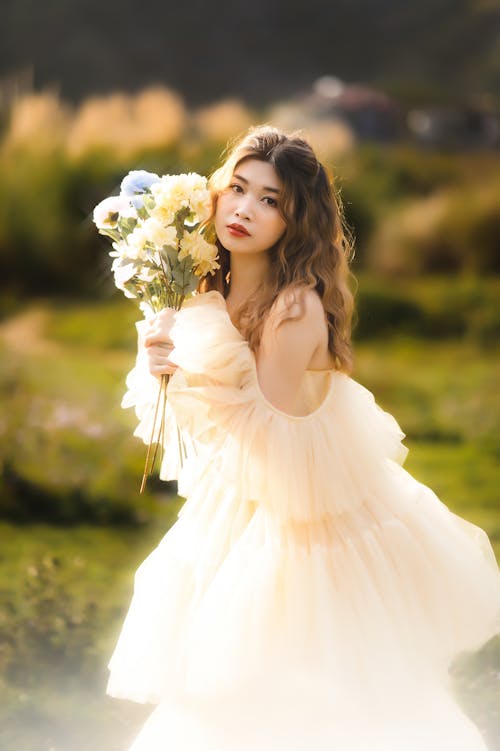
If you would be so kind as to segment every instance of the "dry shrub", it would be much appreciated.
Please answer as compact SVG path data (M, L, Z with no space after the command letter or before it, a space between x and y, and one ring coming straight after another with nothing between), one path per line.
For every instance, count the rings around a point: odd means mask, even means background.
M488 272L500 273L500 212L499 207L500 185L500 176L497 179L474 185L453 192L444 216L438 227L439 237L444 244L445 239L458 258L463 270L482 273Z
M106 148L125 158L144 148L156 148L168 145L180 138L185 124L185 109L182 99L175 93L160 86L147 89L135 95L129 95L118 92L107 96L91 97L85 101L77 112L68 135L67 148L71 156L78 157L93 149Z
M308 139L318 155L318 158L323 161L328 161L333 157L337 157L351 152L356 144L356 140L355 135L349 126L340 120L334 119L331 120L318 122L307 126L304 130L304 135Z
M193 123L200 137L204 140L222 143L246 131L253 122L253 116L244 103L236 99L225 99L206 107L198 109L193 115Z
M301 130L306 138L314 148L320 160L327 162L331 159L351 152L356 144L356 137L350 126L339 118L331 117L320 120L312 120L301 104L292 102L279 102L268 109L267 120L274 125L287 131Z
M7 152L18 147L28 150L45 150L63 147L70 157L79 157L95 149L104 148L121 157L127 158L142 149L159 148L170 145L181 137L186 121L185 107L180 96L164 87L156 86L132 95L117 92L108 96L90 97L75 111L61 101L56 92L32 93L21 96L13 104L2 146Z
M64 144L72 116L71 109L61 102L57 93L50 91L39 93L31 93L22 95L13 102L8 125L3 140L3 148L7 151L21 147L33 150L51 150Z
M418 199L389 211L380 222L365 252L365 264L367 269L389 275L414 274L422 270L424 263L423 255L438 224L444 216L449 198L445 192L437 192L423 199Z
M163 87L155 86L138 93L135 99L135 115L141 131L141 145L147 148L163 147L177 141L182 135L185 124L186 116L185 107L183 101L179 95Z
M374 234L366 253L366 265L368 269L388 274L403 274L465 272L500 273L500 214L498 210L498 197L500 193L500 183L497 177L482 184L463 185L453 189L436 192L427 198L416 200L388 211Z

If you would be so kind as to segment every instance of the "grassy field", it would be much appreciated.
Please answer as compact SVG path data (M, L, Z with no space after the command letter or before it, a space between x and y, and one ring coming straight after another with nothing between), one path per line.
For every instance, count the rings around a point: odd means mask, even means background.
M155 487L145 498L137 494L145 448L132 436L133 416L119 408L126 373L133 363L135 339L132 323L138 316L132 305L115 300L100 304L41 301L1 327L0 396L4 404L0 426L4 472L1 503L0 592L0 747L5 751L118 751L125 749L151 708L106 698L107 662L131 595L134 570L172 524L182 501ZM433 490L453 510L486 530L500 561L500 505L498 493L500 348L470 337L433 340L396 335L361 340L356 348L355 378L373 391L380 405L395 415L405 433L410 452L405 467ZM486 734L492 751L500 751L500 647L496 641L456 668L457 696Z

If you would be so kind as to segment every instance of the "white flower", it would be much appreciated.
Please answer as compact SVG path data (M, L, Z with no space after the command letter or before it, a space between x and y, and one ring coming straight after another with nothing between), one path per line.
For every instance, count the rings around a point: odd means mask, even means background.
M142 228L148 241L158 247L162 247L164 245L174 245L175 247L177 236L175 226L166 226L154 216L144 221L142 225Z
M145 257L145 248L148 238L143 225L138 225L128 236L126 241L128 246L127 250L127 254L130 258L138 260Z
M123 258L127 256L128 248L126 241L122 240L118 242L114 241L112 244L113 249L114 247L114 251L109 251L109 256L119 258L117 257Z
M126 283L130 281L136 272L136 267L134 263L130 262L126 258L116 257L112 264L112 270L114 274L115 284L117 288L122 290L127 297L135 297L126 287Z
M138 214L136 209L133 205L129 204L130 205L126 208L120 211L120 218L131 218L138 219Z
M143 313L145 320L149 320L154 317L155 313L154 309L148 301L141 301L139 304L139 308Z
M128 198L124 196L111 196L100 202L95 208L93 214L93 221L99 229L111 229L116 228L119 216L130 216L129 211L134 211L133 217L137 215L131 206Z
M149 266L141 266L137 272L137 277L142 281L146 282L150 282L161 276L158 270Z

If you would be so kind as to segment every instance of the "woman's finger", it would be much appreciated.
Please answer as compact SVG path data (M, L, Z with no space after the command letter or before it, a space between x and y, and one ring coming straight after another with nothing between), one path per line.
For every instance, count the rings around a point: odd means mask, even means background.
M172 340L168 336L161 332L153 331L153 332L146 334L144 338L145 347L149 347L153 345L167 345L171 350L174 346Z
M171 353L171 349L161 345L150 346L147 351L149 371L154 375L160 375L164 373L173 373L178 367L176 364L169 360L167 355Z
M166 374L173 374L178 367L174 365L169 366L165 365L151 365L149 369L150 373L155 376L160 376Z

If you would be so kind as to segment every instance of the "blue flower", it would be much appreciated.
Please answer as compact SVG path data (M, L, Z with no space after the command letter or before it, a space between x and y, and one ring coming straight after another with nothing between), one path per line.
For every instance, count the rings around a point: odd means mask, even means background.
M121 195L128 196L132 196L145 193L153 183L161 180L157 174L148 172L144 170L131 170L121 183Z
M130 197L130 202L135 209L137 210L141 209L144 203L144 199L143 194L137 194Z

